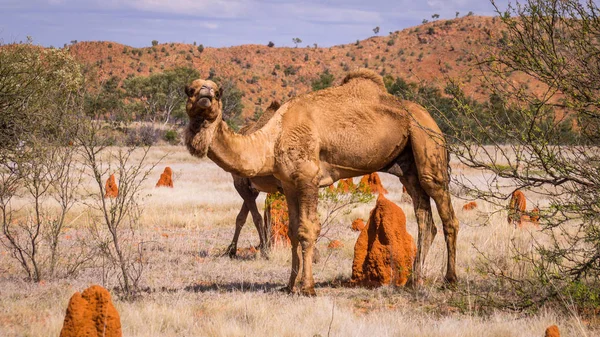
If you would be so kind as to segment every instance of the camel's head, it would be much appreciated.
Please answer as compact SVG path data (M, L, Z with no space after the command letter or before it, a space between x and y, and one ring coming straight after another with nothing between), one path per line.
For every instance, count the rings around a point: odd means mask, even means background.
M199 118L210 123L216 120L220 116L222 106L220 99L222 95L222 91L214 81L198 79L185 87L185 92L188 97L186 106L186 110L191 120Z

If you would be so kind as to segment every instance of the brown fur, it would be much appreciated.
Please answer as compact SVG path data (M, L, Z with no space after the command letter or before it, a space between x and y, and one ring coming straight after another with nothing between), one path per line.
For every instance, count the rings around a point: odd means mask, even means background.
M192 154L199 155L205 152L209 158L226 171L248 178L272 175L280 181L288 204L290 219L290 237L292 245L292 269L287 290L296 292L296 278L301 276L302 294L315 295L312 268L316 239L320 231L317 209L319 187L325 187L340 179L355 177L377 171L386 172L398 176L412 198L419 228L418 249L411 280L415 285L420 284L423 264L436 232L429 199L434 198L443 225L448 254L445 280L451 283L456 282L455 262L458 225L449 193L448 155L441 131L427 111L418 104L397 99L386 92L381 77L367 69L349 74L343 85L299 96L284 104L262 128L248 135L234 134L222 120L217 86L210 81L196 80L186 89L188 100L186 107L190 120L186 143ZM206 152L203 143L194 142L198 133L206 133L202 137L211 141ZM205 127L193 127L200 124Z
M370 80L376 83L381 89L385 91L386 90L385 85L382 78L378 75L367 69L360 69L351 72L346 75L342 82L342 84L346 84L347 83L351 80L357 78Z

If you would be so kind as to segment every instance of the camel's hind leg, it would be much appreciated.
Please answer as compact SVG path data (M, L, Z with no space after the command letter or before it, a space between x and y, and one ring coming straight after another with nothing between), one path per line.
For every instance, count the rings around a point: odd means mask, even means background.
M459 227L459 223L454 211L451 201L449 189L449 174L448 170L449 162L448 152L446 150L445 144L439 136L431 133L433 131L415 127L411 136L411 140L415 166L418 171L419 182L424 191L435 201L441 221L442 220L447 249L447 271L445 277L445 281L449 283L455 283L457 280L455 262L456 264L456 243Z
M256 201L253 202L245 203L249 209L252 216L253 221L259 235L260 242L258 247L261 251L262 256L267 258L267 251L268 247L266 235L267 235L264 222L262 216L261 216L256 204Z
M236 226L233 239L231 243L227 249L225 254L232 258L236 257L237 251L237 245L241 231L247 219L248 213L254 208L260 219L260 215L256 207L256 200L259 194L258 192L251 189L249 179L234 176L234 186L239 195L243 198L244 202L236 218ZM264 243L261 231L256 223L256 218L254 210L251 214L259 232L261 246ZM262 219L259 220L262 224Z
M243 227L245 223L249 212L249 208L247 206L246 202L244 202L236 218L236 226L233 238L231 243L228 247L225 254L232 258L236 257L237 253L237 243L239 239L239 236Z
M416 172L413 167L412 171L399 178L406 188L413 201L413 206L418 225L417 250L417 255L414 261L412 276L409 282L409 286L418 286L422 283L424 263L429 250L437 232L432 216L432 211L430 202L430 198L421 186Z
M414 261L412 273L408 285L413 287L417 287L422 283L423 273L423 268L427 254L435 237L437 230L433 221L430 197L424 189L421 184L411 145L409 144L391 166L382 171L398 176L413 201L413 206L418 225L417 248L417 254Z

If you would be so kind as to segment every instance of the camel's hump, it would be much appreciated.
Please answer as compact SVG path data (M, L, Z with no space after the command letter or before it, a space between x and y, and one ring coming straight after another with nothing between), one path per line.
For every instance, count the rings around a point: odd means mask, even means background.
M342 85L347 83L351 80L357 78L361 78L373 81L383 90L386 91L385 85L381 76L375 72L369 69L362 68L357 70L352 71L346 75L342 82Z

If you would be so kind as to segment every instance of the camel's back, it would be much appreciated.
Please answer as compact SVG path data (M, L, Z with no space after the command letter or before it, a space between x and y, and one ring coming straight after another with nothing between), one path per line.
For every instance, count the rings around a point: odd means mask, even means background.
M341 167L351 167L369 172L380 169L396 158L408 143L410 130L414 125L414 118L424 121L427 126L439 130L425 109L416 104L401 100L387 93L380 76L369 71L348 74L342 85L301 96L288 103L282 122L282 143L314 144L314 150L318 150L320 160Z

